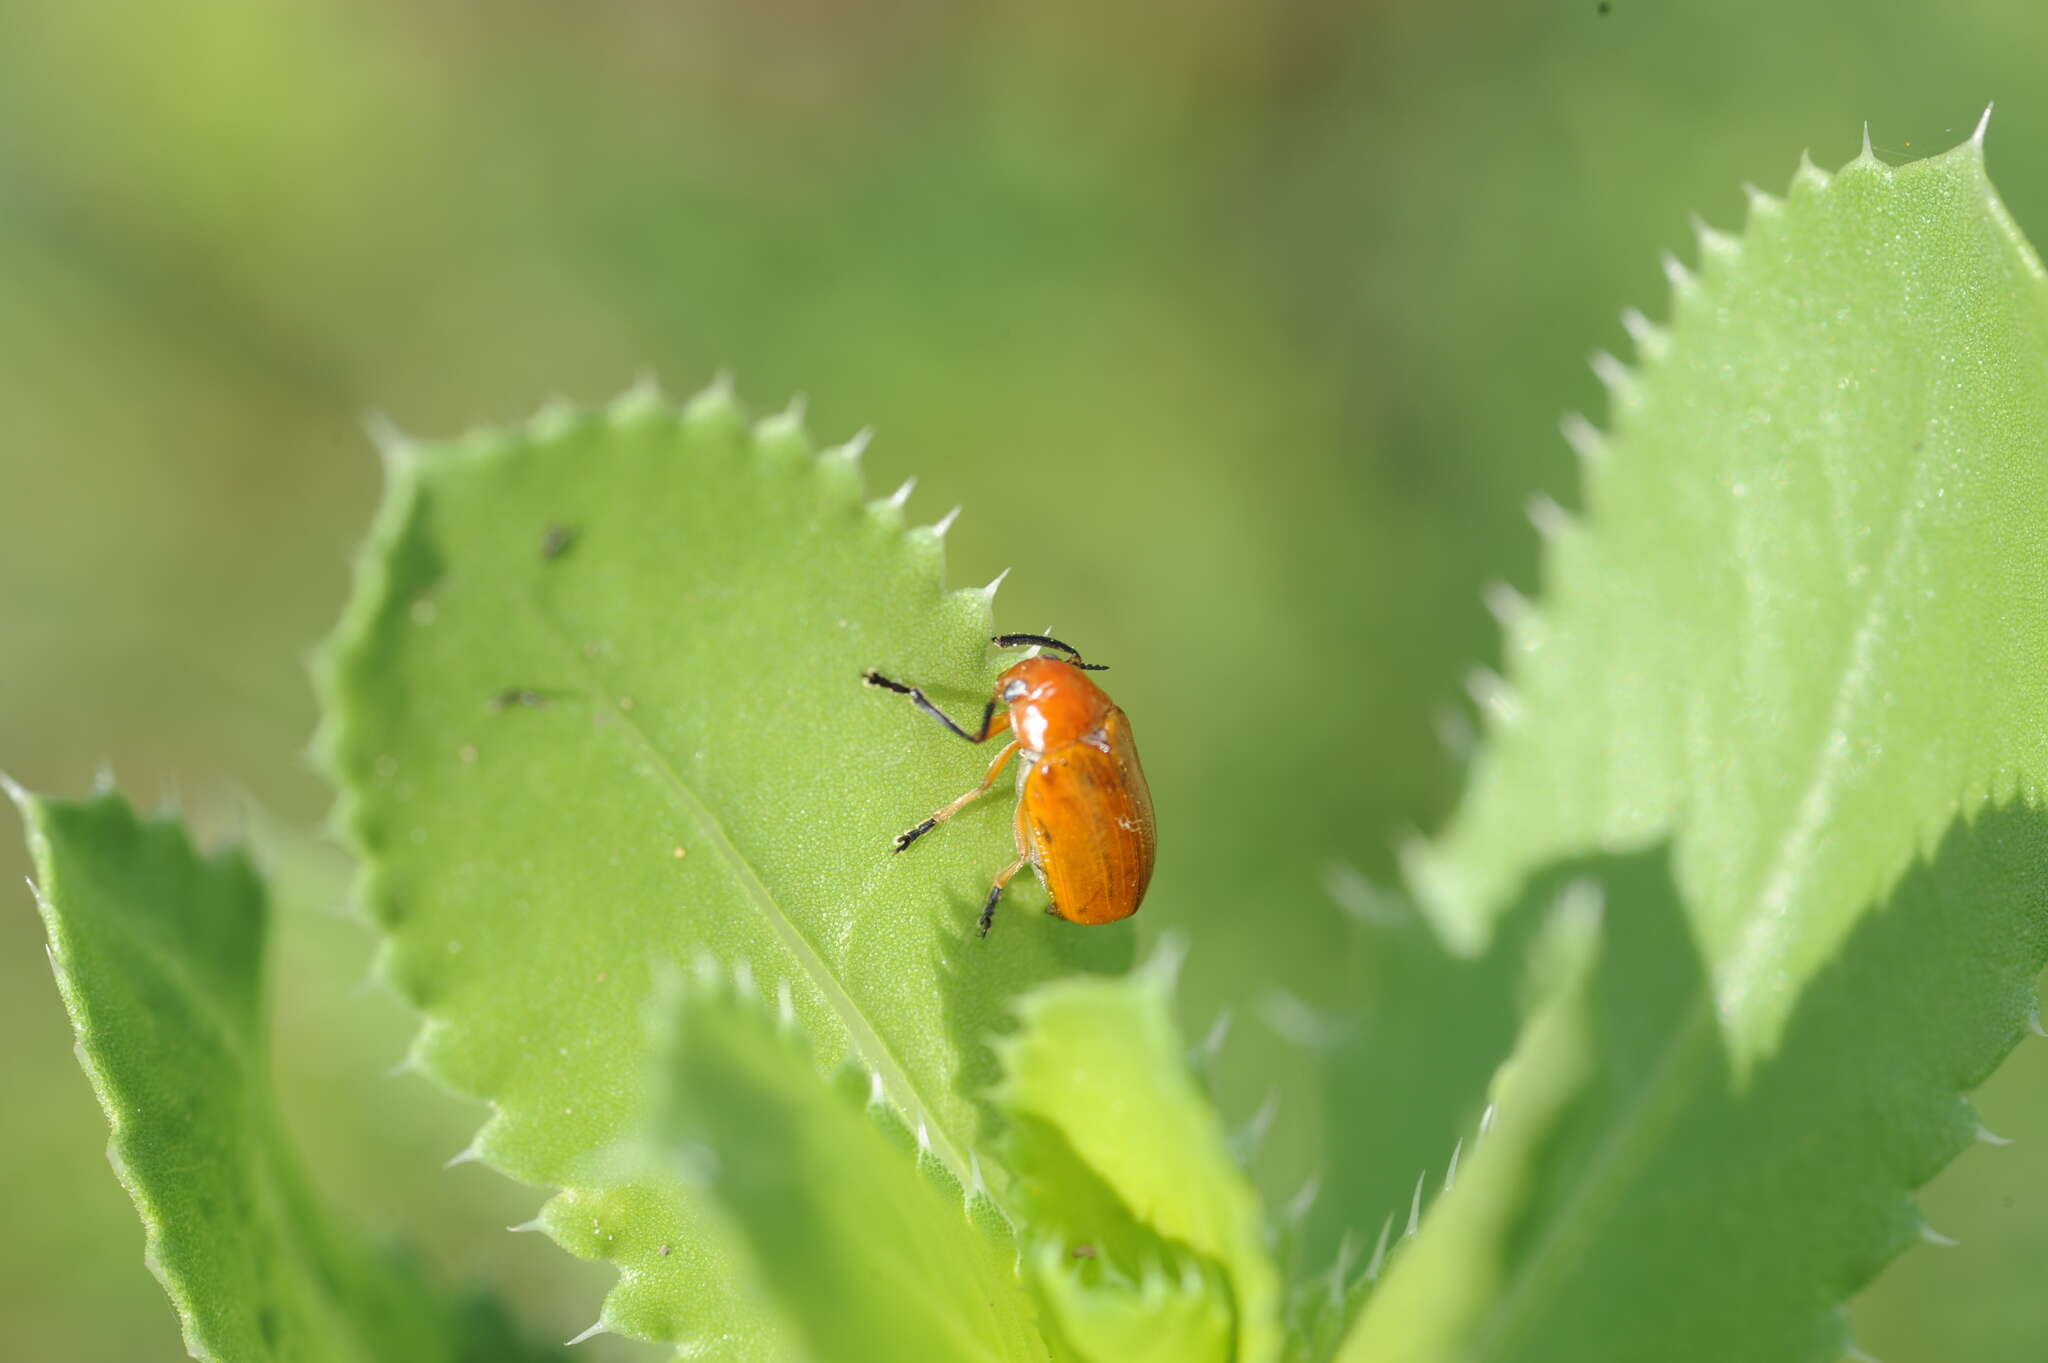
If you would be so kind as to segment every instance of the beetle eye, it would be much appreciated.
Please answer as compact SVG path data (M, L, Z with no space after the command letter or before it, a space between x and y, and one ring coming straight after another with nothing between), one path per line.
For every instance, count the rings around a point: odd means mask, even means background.
M1002 699L1006 702L1014 702L1025 694L1028 688L1021 680L1013 680L1004 687L1001 694Z

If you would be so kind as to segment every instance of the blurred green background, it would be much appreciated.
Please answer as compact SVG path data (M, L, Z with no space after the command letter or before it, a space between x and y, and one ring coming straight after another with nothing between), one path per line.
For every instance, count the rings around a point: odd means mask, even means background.
M1277 1083L1282 1099L1269 1176L1283 1193L1319 1158L1308 1063L1274 1037L1341 1001L1350 935L1321 887L1334 862L1384 875L1402 829L1434 825L1455 788L1463 674L1497 652L1480 589L1493 577L1535 588L1527 496L1574 497L1560 413L1600 408L1586 353L1622 344L1620 308L1662 312L1661 247L1691 255L1687 214L1738 227L1744 179L1781 188L1805 146L1827 167L1854 154L1864 118L1885 157L1903 161L1958 141L1995 97L1991 171L2024 228L2048 236L2048 8L2004 2L1835 4L1288 0L692 3L388 0L0 1L0 765L36 788L80 792L103 761L144 802L162 789L217 833L247 822L247 802L310 827L326 798L299 758L314 715L300 660L340 606L348 556L378 492L366 412L426 435L523 415L551 393L600 402L647 370L684 393L724 366L763 410L801 391L822 440L877 427L869 462L878 492L915 471L924 519L967 504L949 543L958 584L1017 568L998 606L1008 629L1054 628L1117 667L1117 695L1143 729L1166 845L1145 926L1190 937L1189 1025L1236 1007L1220 1093L1240 1119ZM370 949L317 874L300 874L280 917L280 1082L324 1185L378 1226L423 1239L449 1272L506 1283L538 1332L566 1337L591 1320L609 1273L503 1230L538 1200L476 1165L443 1172L478 1113L410 1078L385 1079L411 1024L387 994L362 988ZM0 1038L7 1120L0 1122L0 1333L19 1360L132 1360L180 1356L47 974L18 845L1 837ZM1966 1154L1927 1195L1931 1219L1962 1247L1909 1254L1856 1307L1859 1339L1880 1358L2040 1359L2048 1314L2048 1048L2026 1046L1981 1098L1988 1125L2019 1143ZM582 1347L596 1360L660 1356L610 1339Z

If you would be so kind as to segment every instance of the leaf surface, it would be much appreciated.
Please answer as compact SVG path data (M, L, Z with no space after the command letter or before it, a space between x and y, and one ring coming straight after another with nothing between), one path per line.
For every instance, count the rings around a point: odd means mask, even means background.
M42 799L10 786L27 826L53 966L77 1035L79 1057L113 1129L108 1153L144 1224L146 1261L169 1295L192 1357L224 1363L379 1363L398 1358L436 1363L557 1357L519 1343L505 1314L489 1299L437 1293L412 1259L375 1245L319 1198L284 1130L272 1086L263 983L267 912L263 886L239 851L202 858L174 820L141 821L112 793L75 803Z
M1905 870L1960 814L1996 797L2039 793L2048 765L2048 632L2040 627L2048 570L2037 532L2048 516L2048 278L1995 197L1976 142L1895 170L1866 155L1831 177L1804 166L1783 202L1758 193L1740 240L1705 232L1700 274L1677 270L1669 334L1642 324L1641 374L1607 363L1615 431L1607 441L1588 435L1583 521L1547 512L1544 597L1509 628L1507 685L1484 689L1489 733L1466 795L1442 837L1410 858L1413 882L1447 938L1468 951L1483 942L1530 874L1558 859L1672 842L1674 872L1711 975L1714 1017L1745 1064L1771 1053L1804 988Z
M494 1108L473 1150L512 1177L561 1189L542 1216L558 1241L624 1270L602 1313L607 1328L747 1358L783 1358L790 1346L697 1193L621 1145L649 1119L644 1019L656 970L707 952L772 998L786 995L825 1075L848 1063L872 1074L907 1125L927 1130L935 1158L963 1184L988 1115L981 1104L1010 993L1050 974L1129 959L1128 929L1079 931L1034 912L1024 887L984 942L971 929L994 872L1011 858L1006 794L986 799L900 857L889 854L892 836L977 780L990 757L859 678L869 667L923 686L958 718L977 720L997 669L988 592L942 590L940 532L904 529L901 499L865 500L855 444L817 454L791 415L751 424L722 387L678 410L645 392L598 413L553 410L523 429L390 450L388 490L349 605L320 669L326 721L319 751L342 792L340 820L366 867L360 895L386 933L385 970L427 1016L415 1053L424 1069ZM998 1198L1006 1171L984 1160Z
M688 988L677 1008L672 1054L664 1065L672 1085L659 1120L664 1142L701 1168L713 1196L740 1229L766 1281L804 1338L811 1357L843 1363L1027 1363L1048 1358L1010 1228L984 1192L964 1190L885 1104L873 1099L866 1076L843 1070L837 1082L822 1081L790 1014L779 1023L760 1000L732 995L713 976Z

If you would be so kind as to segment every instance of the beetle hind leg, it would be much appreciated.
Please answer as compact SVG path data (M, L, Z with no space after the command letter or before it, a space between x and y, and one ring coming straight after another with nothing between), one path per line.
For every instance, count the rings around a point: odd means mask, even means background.
M978 932L980 937L985 938L991 928L997 904L1008 884L1027 864L1027 859L1021 856L998 875L991 889L978 921Z

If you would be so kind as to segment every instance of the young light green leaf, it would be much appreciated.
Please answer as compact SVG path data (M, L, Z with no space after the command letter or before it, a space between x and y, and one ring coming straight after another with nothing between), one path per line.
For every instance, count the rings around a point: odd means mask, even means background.
M1535 974L1540 995L1510 1057L1494 1079L1490 1110L1497 1114L1457 1181L1431 1208L1423 1235L1396 1254L1392 1270L1368 1298L1364 1315L1337 1355L1336 1363L1421 1363L1468 1358L1514 1268L1507 1251L1537 1184L1543 1147L1555 1138L1565 1115L1593 1073L1597 1060L1588 987L1599 945L1599 893L1588 882L1577 882L1566 890L1536 946Z
M695 1168L750 1246L761 1276L785 1307L813 1358L841 1363L1025 1363L1048 1358L1010 1228L984 1193L964 1190L888 1107L870 1104L869 1081L859 1071L842 1071L837 1083L819 1079L810 1049L794 1026L778 1023L760 1001L737 997L712 980L693 982L675 1008L673 1049L663 1064L672 1084L658 1119L664 1144Z
M1640 376L1607 362L1616 432L1589 445L1583 523L1548 508L1544 600L1518 617L1507 644L1509 684L1485 691L1490 734L1466 796L1442 839L1412 858L1413 880L1449 940L1476 949L1530 873L1556 859L1673 840L1676 877L1710 970L1713 1017L1746 1065L1771 1054L1805 987L1903 871L1959 814L2048 778L2048 632L2038 625L2048 570L2038 531L2048 516L2048 278L1992 192L1977 138L1947 154L1893 170L1866 154L1831 178L1806 165L1783 202L1758 194L1740 241L1705 232L1699 274L1676 267L1672 325L1644 348Z
M201 858L174 820L141 821L112 793L81 802L48 801L9 786L26 822L56 977L77 1034L79 1056L113 1130L108 1153L144 1224L147 1263L171 1298L192 1357L224 1363L381 1363L394 1359L463 1363L557 1356L519 1344L503 1311L486 1298L437 1294L410 1258L373 1247L317 1197L284 1130L272 1088L262 977L267 918L263 887L240 852Z
M1065 1232L1112 1246L1137 1228L1214 1263L1228 1283L1238 1363L1266 1363L1280 1353L1280 1278L1264 1243L1258 1196L1231 1158L1219 1118L1183 1067L1184 1047L1171 1018L1172 962L1163 956L1144 969L1118 979L1074 978L1039 986L1017 1006L1023 1028L1000 1044L1005 1078L997 1094L1001 1106L1040 1138L1017 1148L1019 1172L1044 1201L1070 1207L1102 1205L1113 1199L1118 1209L1100 1229L1069 1222ZM1107 1347L1107 1341L1076 1340L1085 1357ZM1070 1157L1055 1162L1025 1156L1055 1149ZM1119 1266L1134 1273L1150 1265L1125 1262Z
M1606 904L1598 962L1585 993L1598 1060L1544 1141L1495 1141L1529 1119L1503 1089L1493 1129L1470 1148L1456 1188L1424 1218L1420 1238L1395 1257L1393 1275L1412 1278L1415 1291L1370 1298L1346 1359L1393 1357L1432 1363L1614 1363L1647 1357L1689 1363L1743 1358L1832 1363L1848 1350L1841 1305L1888 1260L1928 1232L1907 1194L1974 1141L1979 1124L1961 1094L1982 1081L2025 1032L2037 1008L2033 985L2048 953L2048 813L2009 805L1960 823L1859 924L1836 958L1809 985L1775 1055L1741 1074L1702 1003L1708 979L1665 850L1561 865L1537 880L1513 916L1533 913L1572 881L1599 884ZM1484 1292L1424 1292L1406 1259L1463 1265L1458 1279Z
M1032 1257L1033 1282L1046 1307L1049 1328L1078 1363L1228 1363L1232 1355L1233 1325L1227 1294L1218 1292L1197 1269L1171 1275L1155 1260L1135 1279L1092 1271L1086 1258L1053 1243L1043 1243ZM1082 1256L1096 1252L1096 1246L1082 1247Z
M995 1075L986 1037L1006 1024L1010 992L1073 968L1128 960L1128 929L1080 930L1013 907L984 942L971 929L994 872L1012 856L1004 797L986 799L899 858L890 837L978 779L989 754L951 736L900 698L859 684L869 667L915 682L969 723L979 718L995 672L989 593L941 590L939 531L903 529L902 497L864 503L856 444L816 455L792 415L750 425L722 386L677 411L648 393L633 393L602 414L549 410L527 428L437 446L391 445L387 493L351 602L320 669L326 720L319 751L342 791L340 818L366 869L360 894L386 934L385 970L428 1018L415 1050L425 1070L494 1106L473 1152L516 1178L562 1189L542 1218L559 1241L625 1270L602 1315L606 1327L642 1337L700 1343L733 1358L776 1358L779 1335L733 1271L737 1258L694 1191L618 1150L648 1116L643 1018L656 968L707 952L786 1007L815 1042L820 1073L857 1065L960 1182L984 1130L979 1095ZM1006 1173L983 1158L999 1198Z

